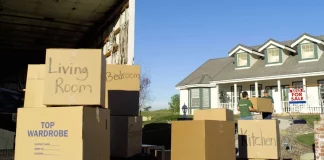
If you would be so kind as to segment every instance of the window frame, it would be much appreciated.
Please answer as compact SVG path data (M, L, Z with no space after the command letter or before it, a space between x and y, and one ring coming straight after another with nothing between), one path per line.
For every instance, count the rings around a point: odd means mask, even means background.
M263 97L261 96L262 90L262 84L258 84L258 88L261 88L258 90L259 94L259 96L258 94L259 98ZM250 93L249 97L252 98L252 94L253 92L252 88L254 87L255 89L255 85L250 85ZM254 90L254 92L255 92L255 91ZM254 97L255 97L255 96L254 95Z
M189 107L189 113L191 113L191 109L210 109L211 107L211 88L207 87L200 87L198 88L190 88L189 91L189 104L188 109ZM193 89L198 89L199 91L199 106L192 106L192 90L195 90ZM208 89L208 107L203 107L204 99L203 100L204 95L203 93L203 89Z
M268 48L264 51L265 59L265 63L268 64L275 64L282 63L282 55L283 53L281 48L277 47L273 48ZM270 57L270 55L268 51L270 50L274 50L272 49L277 49L278 53L278 61L274 61L274 62L269 61Z
M298 53L299 61L311 60L318 59L318 46L317 44L313 42L308 42L310 43L302 43L298 45ZM315 55L311 58L303 58L303 54L305 53L303 50L303 46L305 46L306 45L313 45L313 55Z
M268 63L279 63L280 61L280 49L278 48L269 48L267 49L268 57ZM273 58L271 57L275 57L279 59L275 61L271 61L269 60ZM278 55L275 56L272 54L276 53ZM272 51L272 53L269 52ZM277 52L274 52L275 51Z
M299 87L303 86L303 81L293 81L292 84L293 87ZM301 83L301 85L300 86L296 85L293 85L296 83Z
M236 53L235 56L236 67L239 68L245 67L249 67L250 65L250 54L246 52L242 52L240 53ZM239 65L240 59L239 61L240 57L238 56L242 55L245 54L246 56L246 65Z
M323 101L324 104L324 98L321 97L324 97L324 79L321 79L316 82L319 84L318 88L319 96ZM323 84L323 88L320 88L320 84Z

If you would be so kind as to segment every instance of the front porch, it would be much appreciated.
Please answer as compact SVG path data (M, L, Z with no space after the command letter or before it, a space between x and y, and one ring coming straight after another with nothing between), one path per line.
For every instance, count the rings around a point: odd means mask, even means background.
M281 103L283 107L283 111L279 113L280 112L275 112L275 114L286 113L308 113L312 114L319 113L324 113L324 102L322 102L318 101L318 104L289 104L289 102L287 101L281 101ZM219 106L219 108L226 108L234 111L235 108L236 110L234 103L220 103Z
M219 98L214 100L218 100L216 107L210 107L213 108L225 108L233 110L236 115L238 113L236 109L238 102L241 98L241 94L243 91L247 91L250 97L262 97L265 89L269 91L269 95L273 97L274 101L275 114L288 113L324 113L324 76L312 76L314 77L309 77L272 80L260 80L252 82L225 83L221 84L216 84L215 90ZM290 88L304 88L306 95L306 103L289 104L289 96L288 96Z

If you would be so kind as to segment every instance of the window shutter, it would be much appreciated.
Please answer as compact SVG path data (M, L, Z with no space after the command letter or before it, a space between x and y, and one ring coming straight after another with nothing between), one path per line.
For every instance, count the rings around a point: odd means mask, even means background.
M318 51L317 46L318 46L315 42L314 44L314 58L317 59L318 59Z
M282 61L282 53L283 55L282 50L281 48L277 48L279 49L279 56L278 54L279 58L279 63L282 63L283 59Z
M298 44L297 48L298 50L298 57L300 61L302 59L301 56L302 58L301 53L302 55L301 48L301 44Z
M209 88L203 88L202 91L202 107L205 108L209 108L210 104L210 95L209 90L210 92Z
M236 67L240 66L238 64L238 58L237 53L234 55Z
M250 67L250 56L252 55L248 54L247 55L247 66Z
M268 61L268 55L267 50L268 49L264 50L265 62L267 65Z

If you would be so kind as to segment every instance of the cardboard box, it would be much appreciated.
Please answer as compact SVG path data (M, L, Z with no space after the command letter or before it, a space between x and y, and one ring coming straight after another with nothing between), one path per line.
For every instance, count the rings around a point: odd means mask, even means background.
M174 160L235 160L236 156L234 129L234 121L226 121L204 120L194 120L192 121L172 121L171 146L171 159Z
M25 108L34 107L45 107L47 106L43 105L44 83L45 65L46 64L36 64L34 65L28 65L28 69L27 76L26 85L24 102L24 106Z
M250 98L251 103L252 101L253 107L253 108L257 109L260 112L273 112L272 101L271 99L265 98L256 98L252 97L254 98Z
M111 116L111 128L110 132L111 146L111 157L127 158L141 153L142 151L142 117L140 116Z
M16 135L15 160L62 160L110 160L110 141L109 137L110 131L109 114L109 110L105 109L79 106L80 107L67 107L33 108L22 108L18 109L18 114Z
M104 107L105 105L104 101L105 99L105 82L106 64L105 59L100 49L47 49L46 52L45 84L44 91L44 99L43 104L49 106L84 105L82 106L92 105L92 106L96 105Z
M211 109L199 110L195 110L194 113L194 120L212 120L229 121L234 121L234 116L233 111L228 109L222 108L217 108L215 109Z
M138 116L139 108L139 102L140 80L140 67L136 65L120 65L106 64L106 89L105 104L105 108L109 108L111 111L111 115L116 116Z
M278 159L280 156L280 143L279 124L278 120L238 120L238 135L239 141L238 145L239 149L239 158L255 158L274 159Z

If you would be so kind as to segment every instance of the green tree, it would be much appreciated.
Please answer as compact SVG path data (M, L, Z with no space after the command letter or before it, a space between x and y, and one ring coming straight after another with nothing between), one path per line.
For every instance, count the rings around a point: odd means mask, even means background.
M177 112L179 112L180 108L180 95L178 94L176 94L172 96L170 102L168 103L169 105L169 109L176 113Z

